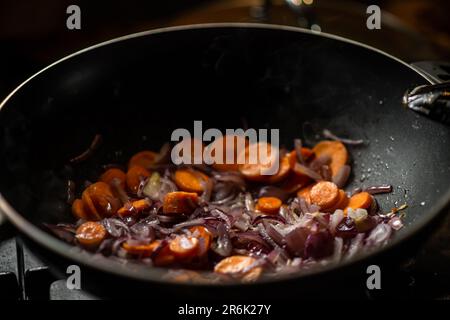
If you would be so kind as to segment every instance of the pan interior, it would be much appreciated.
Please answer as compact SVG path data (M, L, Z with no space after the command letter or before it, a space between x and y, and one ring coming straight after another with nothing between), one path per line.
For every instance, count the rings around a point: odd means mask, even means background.
M250 128L280 128L281 143L290 149L294 138L312 139L303 130L305 123L318 132L325 127L340 136L365 139L364 146L350 148L353 165L352 181L348 188L392 183L394 190L392 194L376 196L384 210L408 203L403 233L426 217L430 208L447 192L450 179L450 129L401 108L401 98L406 89L428 83L420 75L394 60L370 50L344 42L307 33L257 28L213 28L187 29L132 38L90 50L63 61L39 75L14 94L0 113L0 192L14 208L33 223L72 221L66 198L66 179L74 179L80 190L84 180L96 181L104 164L126 161L134 152L144 149L158 150L176 128L185 128L193 132L193 120L202 120L204 128L241 128L244 118ZM68 166L68 160L85 149L97 132L103 135L103 144L91 159L78 165Z

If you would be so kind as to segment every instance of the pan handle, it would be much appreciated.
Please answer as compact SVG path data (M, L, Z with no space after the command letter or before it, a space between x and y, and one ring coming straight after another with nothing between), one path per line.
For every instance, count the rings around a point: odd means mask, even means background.
M439 62L418 62L411 65L423 73L424 73L436 83L433 84L420 86L406 92L403 98L403 105L408 108L414 111L424 115L432 119L450 126L450 80L450 64Z

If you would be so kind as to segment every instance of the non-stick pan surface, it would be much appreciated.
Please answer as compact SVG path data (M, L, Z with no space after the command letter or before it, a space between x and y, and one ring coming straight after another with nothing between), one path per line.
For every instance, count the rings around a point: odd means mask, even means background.
M388 247L404 241L426 225L442 211L450 197L450 128L412 113L401 107L401 99L406 89L430 82L424 76L404 63L373 49L341 39L288 27L246 24L224 24L172 28L141 33L110 41L87 49L61 60L27 80L2 103L0 114L0 208L23 233L36 252L59 263L75 263L86 267L87 273L111 277L116 281L127 279L143 284L164 282L156 269L124 266L82 253L43 231L41 224L72 220L66 201L66 179L74 179L80 187L84 180L95 180L104 164L126 160L132 153L142 149L157 149L169 139L174 128L192 129L194 120L202 120L204 128L240 128L244 118L251 128L280 128L281 143L292 148L292 140L297 137L308 139L302 130L305 122L315 129L327 128L341 136L365 139L365 146L352 148L353 178L349 188L389 183L394 186L393 194L377 196L382 207L387 209L407 203L405 225ZM103 144L91 159L78 165L68 165L68 160L85 149L97 132L103 135ZM336 266L295 275L290 279L301 279L313 273L322 273ZM368 255L364 254L354 260L360 260Z

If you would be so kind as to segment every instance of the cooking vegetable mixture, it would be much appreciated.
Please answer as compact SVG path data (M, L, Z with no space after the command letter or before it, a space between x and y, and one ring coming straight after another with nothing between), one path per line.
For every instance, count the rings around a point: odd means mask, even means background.
M374 194L392 192L392 186L386 185L348 191L344 189L351 172L346 144L359 144L363 142L340 139L327 131L330 140L324 140L309 148L302 146L301 140L295 139L293 151L279 149L279 171L274 175L261 175L261 164L174 165L170 160L170 148L167 143L159 152L144 150L132 156L126 166L111 166L100 174L97 181L88 185L72 203L72 212L78 221L74 224L47 225L53 232L69 242L95 253L127 261L131 260L152 266L169 268L171 278L180 281L213 281L234 280L248 282L263 277L271 277L281 273L298 272L316 266L349 259L360 251L385 244L394 231L403 226L397 208L387 213L381 213ZM200 141L192 140L192 153L194 142L204 147ZM252 146L247 143L245 153ZM214 271L208 274L200 271Z

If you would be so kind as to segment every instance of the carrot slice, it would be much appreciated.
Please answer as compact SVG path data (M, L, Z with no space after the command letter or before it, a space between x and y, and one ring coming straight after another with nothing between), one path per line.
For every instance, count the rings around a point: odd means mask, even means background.
M239 170L244 177L249 180L262 182L263 181L268 181L272 175L268 174L273 170L277 160L278 160L278 150L273 150L272 146L268 143L264 142L259 142L250 145L242 152L239 155L239 161L244 164L239 165ZM249 159L250 155L254 156L257 159Z
M339 190L335 184L331 182L327 181L320 181L314 185L311 189L310 194L311 203L315 204L319 206L323 209L329 208L336 204L339 199Z
M82 199L85 206L92 215L90 216L95 220L100 220L104 217L108 217L116 213L120 206L120 202L113 194L111 189L109 185L104 182L99 181L93 184L86 188L82 194Z
M365 192L361 192L356 194L351 197L347 206L347 208L351 208L351 209L355 210L359 208L363 209L367 209L371 206L373 199L371 195L369 193Z
M304 187L298 191L297 196L300 197L304 198L307 203L311 204L311 199L310 194L311 190L314 185L315 184L311 184L305 187Z
M166 195L163 202L163 212L167 214L189 214L193 212L197 205L199 199L197 193L193 193L178 191L174 192L171 192Z
M123 243L122 247L130 254L139 255L146 257L150 256L156 249L160 244L161 240L155 240L149 244L139 245L132 245L127 242Z
M285 179L289 174L291 170L293 167L291 166L292 162L291 158L293 154L289 153L281 159L278 172L274 175L272 175L268 176L267 182L273 184L271 183L276 183L281 181Z
M152 260L155 266L166 266L171 264L175 262L176 258L172 251L170 250L169 245L169 244L163 246Z
M348 161L348 153L346 148L342 142L336 141L329 141L325 140L318 143L313 149L313 150L317 157L319 157L323 155L327 155L331 157L330 169L333 177L338 173L342 166L344 166Z
M89 220L91 215L88 209L84 204L84 202L80 199L76 199L72 204L72 212L75 217L79 219Z
M105 182L106 183L110 185L113 185L113 181L115 180L119 183L122 188L125 188L126 176L125 172L117 168L111 168L104 172L100 177L99 181Z
M269 214L277 214L282 204L281 200L275 197L262 197L260 198L259 198L257 203L256 205L256 209L262 212Z
M227 135L216 139L207 147L211 152L212 158L217 160L212 165L214 169L221 171L239 171L238 154L240 151L245 149L248 143L245 137L237 135ZM233 155L231 163L227 163L227 153L231 154ZM222 155L216 154L217 150L222 150ZM227 142L233 141L231 145Z
M124 217L130 215L134 215L142 213L146 209L150 208L151 204L151 202L147 199L142 199L131 202L131 204L126 204L117 211L117 214L122 217Z
M183 259L191 257L196 255L198 251L199 247L199 240L194 237L189 237L185 235L180 235L171 240L169 244L169 248L176 258Z
M135 166L139 166L147 169L151 167L152 163L153 165L156 157L157 157L157 153L150 151L145 150L137 153L131 157L128 164L128 168L131 168Z
M134 193L138 193L137 192L142 181L146 179L146 178L150 176L150 172L142 166L137 166L137 165L130 168L129 169L126 175L126 182L129 190Z
M191 192L202 193L209 178L208 176L201 172L196 170L180 169L175 172L174 177L175 182L178 187L182 190L187 192Z
M250 267L256 263L256 259L248 256L235 255L226 258L222 260L215 266L214 270L216 273L228 275L241 277L243 281L248 282L254 281L259 277L262 272L262 267L256 267L252 268ZM245 272L247 268L251 269L249 271Z
M193 237L195 237L200 240L199 241L198 256L204 256L208 251L210 247L212 236L209 230L206 228L202 226L194 226L189 229Z
M84 223L77 228L75 237L80 244L85 247L92 249L98 247L105 237L107 233L105 227L101 224L97 222L90 221Z
M349 202L349 199L347 195L344 190L340 189L339 192L339 198L335 205L327 211L332 212L333 212L338 209L343 209L347 207Z

